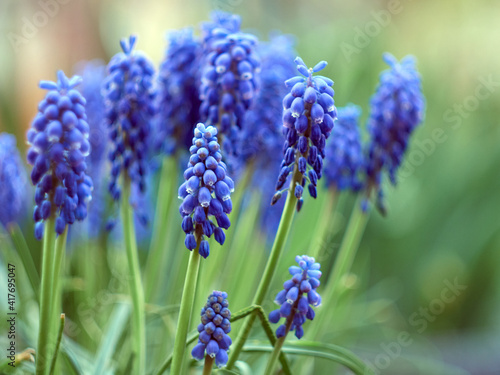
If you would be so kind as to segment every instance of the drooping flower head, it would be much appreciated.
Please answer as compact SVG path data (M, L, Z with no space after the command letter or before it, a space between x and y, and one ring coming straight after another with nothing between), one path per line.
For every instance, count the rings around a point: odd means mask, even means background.
M190 147L194 127L198 123L200 103L198 89L198 73L200 68L201 48L201 41L194 36L191 27L175 31L171 31L168 35L168 46L165 57L160 67L158 79L159 83L157 99L158 115L155 121L157 128L156 147L160 149L167 154L173 154L179 149L184 150Z
M2 208L0 211L0 222L5 228L10 223L19 221L25 208L26 186L25 168L23 164L18 150L16 146L16 139L13 135L5 133L0 133L0 205Z
M295 260L300 266L289 266L289 273L293 276L283 284L284 289L278 293L275 299L275 303L281 306L279 309L272 311L269 315L269 321L272 323L278 323L281 318L286 318L285 323L279 326L276 332L278 338L285 336L291 330L295 330L295 336L299 339L303 336L304 332L302 325L305 323L306 319L313 320L316 315L312 307L318 307L321 303L321 296L315 291L320 284L319 278L321 277L320 264L315 262L315 258L304 255L302 256L296 256Z
M88 118L89 130L89 140L91 148L91 153L87 159L88 169L88 173L94 184L92 200L89 204L90 207L88 216L89 236L96 237L105 228L105 220L106 194L104 182L106 178L105 157L108 145L108 132L105 120L105 109L104 98L101 92L102 85L106 76L106 66L103 61L97 60L82 62L77 68L77 72L82 76L82 83L77 87L86 101L86 113Z
M299 56L295 60L300 76L293 77L285 82L286 86L290 88L290 92L283 98L283 130L286 140L283 148L284 155L276 187L277 192L273 198L272 205L281 197L283 187L289 174L292 173L292 180L294 193L298 200L297 205L299 211L303 203L302 195L307 182L309 194L315 199L317 195L316 185L322 175L323 161L325 157L325 150L326 140L332 131L337 113L333 98L334 94L332 87L333 81L326 77L312 74L321 70L328 64L324 61L320 61L314 68L308 68Z
M89 134L89 127L85 110L86 101L80 93L73 88L81 82L79 75L69 79L59 70L57 82L41 81L39 85L42 89L49 90L44 99L39 103L38 112L27 134L27 139L30 146L27 157L29 164L34 166L31 175L32 184L36 185L35 200L36 205L33 216L36 223L35 230L36 239L41 239L44 229L43 222L52 215L58 216L55 223L55 230L57 234L63 234L67 224L72 224L77 220L82 221L87 215L87 203L91 200L92 180L86 173L87 166L85 160L90 151Z
M119 200L121 193L118 183L118 178L122 174L131 180L132 184L136 184L142 194L146 188L148 140L150 129L150 124L155 113L154 98L155 94L153 84L154 66L144 53L133 50L136 40L136 36L130 36L128 43L125 39L120 42L123 51L115 55L108 65L108 74L104 83L104 92L106 108L106 122L109 129L109 135L112 147L109 157L112 164L111 175L111 180L108 188L114 200Z
M368 189L375 188L380 197L382 192L380 188L382 172L386 169L392 184L396 185L396 174L408 145L410 135L423 120L424 115L425 101L421 89L421 80L415 66L415 57L407 56L399 62L391 54L385 53L383 58L390 68L381 73L378 87L371 100L371 111L368 123L368 129L371 139L368 150L366 170L368 181ZM379 198L379 208L381 203Z
M324 169L327 186L331 187L339 191L348 190L355 192L359 191L363 185L361 176L364 166L364 161L360 134L359 129L359 118L361 114L361 108L351 103L345 107L338 108L338 116L335 122L331 137L327 143L326 150L325 169Z
M217 139L217 128L199 123L194 130L193 144L190 149L191 156L184 174L185 182L179 187L179 198L184 201L180 206L180 212L183 218L182 229L186 233L185 244L190 251L197 248L197 237L200 242L198 251L205 259L209 254L209 245L204 236L210 237L213 233L217 242L222 245L225 239L224 229L228 229L231 224L227 215L232 209L232 203L230 195L234 188L234 182L226 173L226 165L222 160L222 156Z
M255 53L257 38L251 34L240 32L240 17L222 12L212 12L213 22L202 24L204 57L200 91L200 98L202 102L200 109L200 115L201 121L205 121L212 126L217 124L224 152L229 155L236 155L236 144L239 130L243 128L244 114L251 106L257 88L256 73L260 64Z
M199 337L197 345L193 348L192 353L193 358L197 360L201 360L207 355L215 359L216 365L220 368L225 366L228 360L228 356L227 352L232 342L228 334L231 330L230 320L231 314L228 308L227 293L218 291L214 291L208 298L207 302L201 311L201 322L198 326Z

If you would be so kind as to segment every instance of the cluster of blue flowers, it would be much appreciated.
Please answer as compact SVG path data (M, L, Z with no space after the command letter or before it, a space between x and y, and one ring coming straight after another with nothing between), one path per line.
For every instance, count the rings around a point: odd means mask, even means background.
M327 144L327 149L325 163L325 177L327 186L332 187L339 191L348 190L355 192L359 191L363 187L362 174L364 170L364 159L359 128L359 118L361 114L361 108L353 104L350 104L345 107L338 108L338 114L332 134Z
M77 220L83 220L87 215L87 204L91 197L91 192L93 187L91 178L85 174L87 167L85 160L90 151L90 144L88 140L89 130L85 108L86 101L83 97L74 87L80 83L81 78L77 76L69 79L59 70L57 82L45 81L40 81L40 88L49 90L44 99L39 103L38 112L27 134L27 139L30 146L27 157L29 164L34 166L31 175L32 184L36 185L35 200L36 204L33 215L36 224L35 229L35 235L37 239L41 239L44 230L43 221L47 219L54 214L58 215L55 225L56 234L63 234L67 224L72 224Z
M173 31L168 34L168 48L164 59L159 69L157 102L158 114L156 121L158 135L155 139L156 149L160 149L168 155L175 153L179 148L182 152L190 146L194 126L198 123L200 103L198 89L198 80L199 62L201 54L201 42L194 36L192 28L186 28L178 31Z
M299 56L295 61L297 65L297 69L301 75L289 79L284 83L292 90L283 98L283 123L286 140L284 146L284 156L276 185L277 192L273 198L272 205L281 197L281 190L287 180L288 175L293 172L292 183L296 178L294 192L298 200L297 205L297 211L301 208L303 201L302 195L307 181L309 193L315 199L317 195L316 183L322 176L323 161L325 154L326 140L332 131L337 113L333 98L334 94L332 87L333 81L323 76L313 76L313 74L321 70L328 64L324 61L320 62L313 68L308 68ZM296 170L298 177L294 174Z
M231 15L221 12L213 12L213 22L202 25L204 49L204 58L200 90L200 98L202 102L200 108L200 116L201 120L213 125L218 124L218 128L221 135L224 151L229 155L235 155L239 129L243 128L244 115L251 105L257 88L256 73L259 68L260 64L255 52L257 40L255 36L240 31L240 16Z
M105 169L106 154L108 143L108 131L105 122L104 116L105 110L104 99L101 93L101 88L106 75L106 66L103 61L97 60L82 63L77 67L77 71L82 78L82 82L78 88L86 101L86 113L88 118L89 130L89 140L91 148L91 152L87 159L88 169L88 173L94 183L94 187L92 201L89 205L88 225L89 229L88 234L92 237L98 236L101 231L105 226L105 210L106 206L105 199L106 192L103 188L105 179L106 167Z
M277 294L275 301L281 307L269 313L269 320L273 323L278 323L281 318L286 318L286 322L278 327L276 334L278 338L285 336L291 330L295 330L295 335L299 339L303 336L304 332L302 325L305 323L306 319L313 320L316 315L312 307L318 307L321 303L321 296L315 291L320 284L319 278L321 277L320 264L315 262L315 258L304 255L295 257L295 259L299 266L293 266L289 267L289 273L293 276L283 284L284 289Z
M198 251L205 259L209 254L209 246L208 241L204 240L204 236L211 237L212 233L216 241L222 245L226 239L223 229L229 229L230 221L227 215L232 209L231 193L234 189L234 183L226 172L226 165L222 160L222 156L217 138L217 128L199 123L194 130L194 135L190 149L191 156L184 174L185 182L179 187L179 198L184 200L179 209L183 217L182 228L186 234L185 245L190 250L197 249L197 237L200 242ZM210 216L215 217L217 225L210 220Z
M201 311L201 322L198 326L199 337L198 344L192 349L192 356L197 360L201 360L205 357L205 353L209 356L215 359L216 365L220 368L225 366L228 360L228 356L227 352L232 342L228 334L231 330L230 320L231 314L228 308L227 293L219 291L213 291L211 295L208 297L207 302Z
M407 56L399 62L391 55L387 53L382 57L391 68L381 73L379 85L371 100L371 111L368 123L368 129L371 139L368 150L366 171L368 182L368 195L371 188L376 188L378 196L378 206L383 210L381 199L382 192L380 188L382 171L387 169L391 183L396 185L396 174L408 145L409 137L414 130L423 120L425 101L421 89L421 79L415 67L415 60L413 56Z
M104 83L104 92L106 108L106 123L110 130L109 135L113 147L109 154L109 158L112 164L111 173L111 180L108 188L114 200L120 200L121 191L118 185L119 177L122 173L138 186L139 191L143 193L146 188L146 184L148 141L150 130L150 124L155 113L153 81L155 72L152 62L142 53L133 50L136 40L136 36L130 36L129 41L121 40L121 46L123 51L115 55L108 64L108 74Z
M25 206L24 202L26 190L26 184L25 169L16 146L16 140L15 136L5 133L0 133L0 205L2 208L0 211L0 222L5 228L10 223L17 222L22 216Z

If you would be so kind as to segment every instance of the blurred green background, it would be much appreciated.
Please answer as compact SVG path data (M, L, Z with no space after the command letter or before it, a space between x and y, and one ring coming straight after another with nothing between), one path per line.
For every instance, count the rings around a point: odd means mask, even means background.
M500 146L500 28L498 21L500 2L491 0L397 1L241 0L94 1L62 0L43 18L35 19L43 7L36 1L0 0L0 132L16 133L20 149L25 148L24 135L44 93L37 86L39 79L54 79L58 68L71 73L75 64L81 60L100 58L106 61L119 50L119 39L132 33L139 35L138 48L143 50L158 64L165 49L165 31L199 23L208 18L211 9L221 9L242 15L243 27L266 39L269 32L276 29L296 36L296 49L308 65L324 59L330 62L324 73L335 81L336 103L339 107L351 102L363 107L363 126L369 110L369 99L375 89L380 71L386 68L380 55L388 50L399 59L408 54L416 55L427 102L425 123L415 132L396 188L386 186L389 215L385 218L374 212L366 230L354 268L350 308L331 320L341 323L328 340L335 343L343 343L365 358L373 360L403 331L409 332L413 341L381 374L498 374L500 366L500 277L497 269L500 259ZM282 277L275 277L277 290L295 253L306 253L309 242L307 231L313 231L311 219L322 207L324 193L316 202L308 200L294 224L294 233L282 262ZM412 318L440 297L448 281L468 286L438 313L431 315L422 331ZM335 253L352 207L353 197L342 197L334 220L338 229L323 245ZM331 373L319 362L317 373ZM31 237L31 221L22 229ZM40 27L28 27L31 22L38 22Z

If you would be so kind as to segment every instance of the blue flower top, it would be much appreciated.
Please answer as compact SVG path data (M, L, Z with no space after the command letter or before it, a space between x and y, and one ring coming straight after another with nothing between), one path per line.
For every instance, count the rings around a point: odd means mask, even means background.
M198 326L199 337L197 345L193 348L192 353L193 358L197 360L201 360L207 355L215 359L216 364L219 368L223 367L227 364L228 358L227 352L232 342L228 334L231 330L231 326L230 322L231 314L228 306L227 293L218 291L215 291L208 297L207 302L201 311L201 322Z
M195 129L190 150L191 156L184 174L185 182L179 187L179 198L184 201L180 206L180 213L183 218L182 229L186 233L185 244L189 250L197 249L197 237L200 242L198 251L205 259L209 254L209 245L204 236L211 237L212 233L216 241L222 245L226 239L223 229L228 229L231 223L227 215L232 211L232 203L230 195L234 188L234 183L226 172L226 165L222 160L222 156L217 138L217 128L209 126L199 123ZM216 224L210 219L215 218Z
M289 174L293 172L294 193L298 200L296 209L299 211L303 203L302 193L307 182L309 194L315 199L317 195L316 185L322 175L323 161L325 157L325 150L326 140L332 131L337 112L333 99L334 93L332 80L326 77L312 74L320 71L328 64L324 61L320 61L314 68L308 68L299 56L295 61L297 65L297 69L301 75L291 78L284 83L291 91L283 98L283 132L286 138L284 146L284 155L276 187L277 192L273 198L272 205L282 196L282 190Z
M121 40L121 46L123 51L115 55L108 64L108 74L103 85L106 109L106 121L109 131L112 149L109 154L109 159L112 163L111 174L111 180L108 188L114 200L119 200L121 193L118 183L119 176L123 173L136 185L142 194L146 189L147 157L150 128L150 124L155 114L155 107L154 102L155 94L153 85L154 75L154 67L151 61L142 53L133 50L136 40L136 36L130 36L129 41Z
M26 207L25 203L26 193L26 184L27 180L25 176L26 171L21 159L19 152L16 146L16 139L13 135L5 133L0 133L0 205L2 208L0 211L0 223L6 227L9 223L16 222L20 219Z
M27 134L27 140L30 147L27 155L28 163L33 166L31 177L32 183L36 185L35 200L36 205L33 216L36 223L35 230L36 239L41 239L44 231L43 222L52 215L57 215L55 229L57 234L62 234L68 224L72 224L77 220L82 221L87 215L87 204L91 198L91 192L93 187L91 178L86 174L87 165L85 160L90 151L89 134L89 127L85 110L86 101L80 93L74 89L82 80L77 76L69 79L59 70L57 82L41 81L39 85L42 89L49 90L44 99L39 103L38 112Z
M371 111L368 123L368 129L371 139L368 150L366 170L368 181L368 189L373 187L380 192L381 176L383 170L387 170L392 184L396 184L396 174L408 145L410 135L417 126L423 121L425 106L425 100L422 93L420 76L415 67L415 60L413 56L407 56L399 62L390 54L386 53L383 57L385 62L389 65L389 69L381 73L378 87L371 100Z
M255 53L257 38L253 35L239 31L239 17L217 12L213 14L214 22L203 26L204 40L204 57L200 90L200 98L202 102L200 108L200 119L212 125L217 125L224 150L227 155L237 155L237 141L239 134L239 130L243 128L243 122L245 113L250 107L254 98L257 87L256 74L260 65Z
M320 284L319 278L321 277L320 264L315 262L315 258L304 255L295 257L298 266L289 266L289 273L293 276L283 284L284 289L278 293L275 299L275 303L281 306L279 309L272 311L269 315L269 319L271 323L278 323L281 318L286 318L285 323L279 326L276 332L278 338L285 336L289 330L295 330L295 334L298 339L302 337L304 333L302 325L305 323L306 319L313 320L316 315L312 307L318 307L321 303L321 296L315 291Z
M338 117L335 122L331 137L326 146L325 175L327 186L332 187L339 191L348 190L355 192L359 191L363 185L361 176L364 169L364 160L361 139L359 129L359 118L361 114L361 108L353 104L350 104L345 107L338 108Z
M168 34L168 46L165 57L159 69L157 102L158 114L155 124L158 136L155 137L156 149L160 149L167 154L172 154L180 150L188 149L191 144L192 133L199 119L199 111L200 103L198 89L198 73L200 68L201 50L201 42L194 36L192 28L186 28L177 31L173 31Z

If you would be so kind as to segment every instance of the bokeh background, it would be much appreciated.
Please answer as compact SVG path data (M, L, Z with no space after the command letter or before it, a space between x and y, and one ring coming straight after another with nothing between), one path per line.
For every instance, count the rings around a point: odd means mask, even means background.
M331 317L335 329L324 339L349 347L364 358L373 361L397 340L400 332L408 332L412 340L380 373L389 374L497 374L500 367L500 277L498 272L500 241L500 49L499 2L492 0L397 1L357 0L350 1L246 0L87 1L71 0L46 2L57 5L47 12L39 2L24 0L0 0L0 132L15 133L22 153L26 150L24 135L45 92L37 87L40 79L54 80L58 68L72 74L78 61L99 58L107 62L119 49L119 39L133 33L138 35L138 48L145 51L157 65L164 55L166 31L192 25L208 19L210 10L219 9L241 14L244 28L267 40L269 31L278 30L296 36L296 50L310 66L322 59L330 62L324 73L335 81L335 99L338 107L353 102L363 108L362 132L369 110L369 99L375 89L380 71L385 69L381 56L388 50L399 59L408 53L416 56L427 102L425 121L415 132L396 187L385 188L389 214L384 218L373 211L353 269L349 309ZM321 209L324 199L320 196L316 202L309 200L295 222L286 254L307 253L308 233L314 230L311 218ZM329 237L317 241L333 256L337 249L353 204L354 197L346 196L340 199L337 213L331 217L337 229ZM435 313L447 283L467 286ZM39 246L32 239L32 223L28 218L22 227L36 257ZM318 360L314 373L331 374L332 368ZM423 309L432 309L424 325L411 319L417 314L422 319ZM45 18L35 19L40 11L47 13Z

